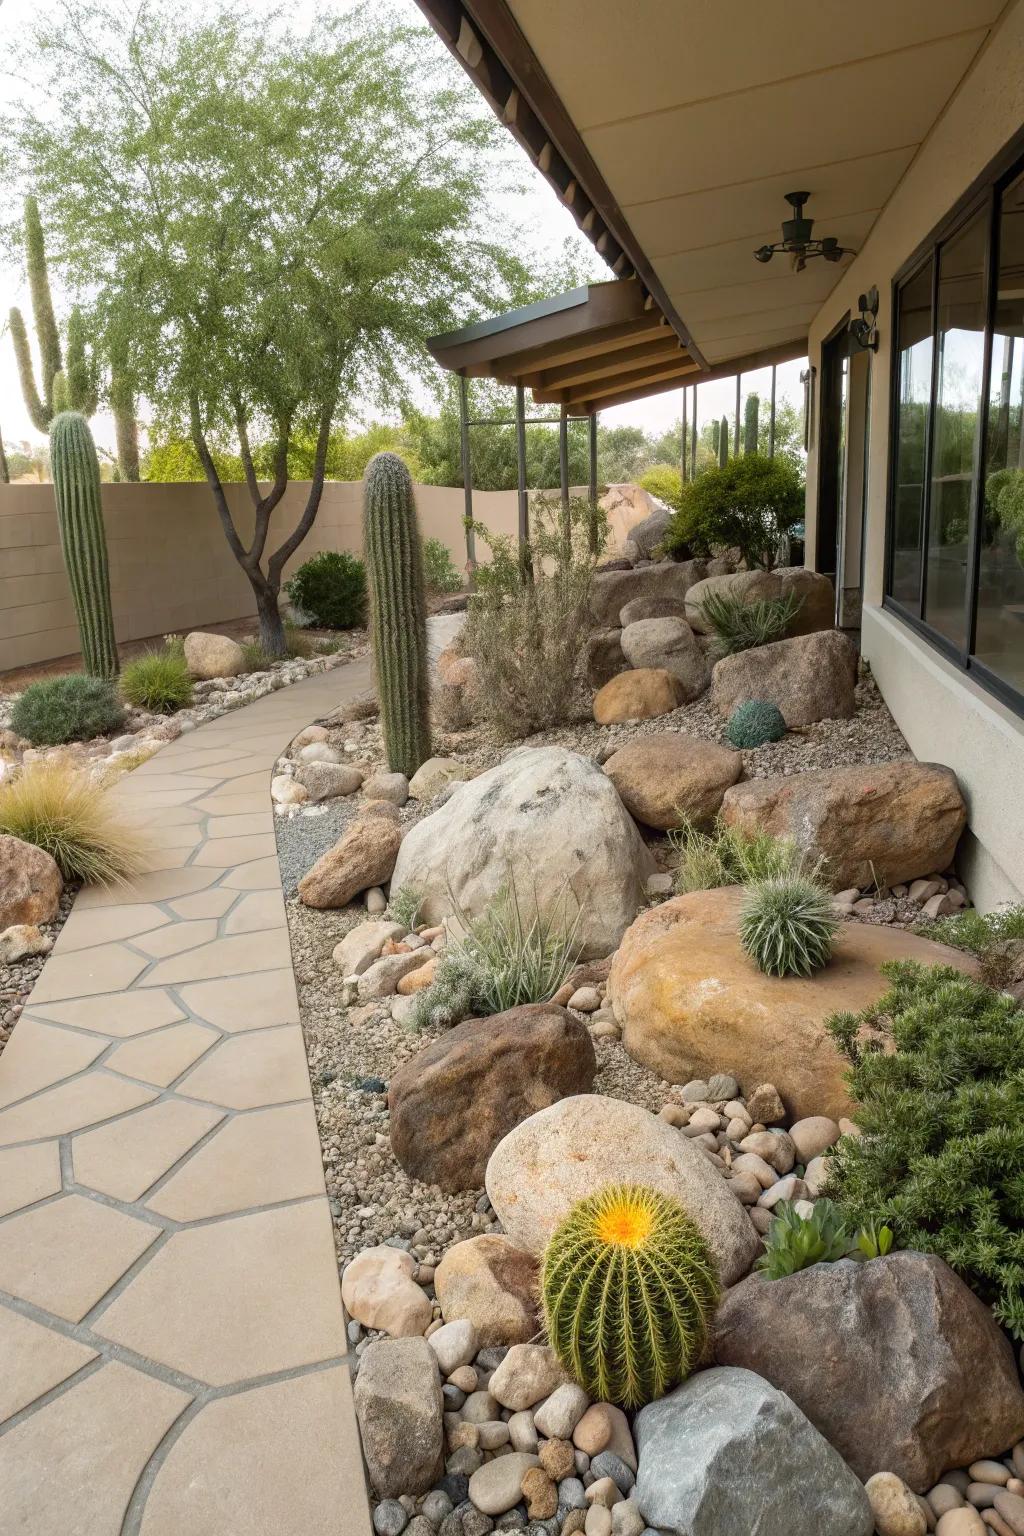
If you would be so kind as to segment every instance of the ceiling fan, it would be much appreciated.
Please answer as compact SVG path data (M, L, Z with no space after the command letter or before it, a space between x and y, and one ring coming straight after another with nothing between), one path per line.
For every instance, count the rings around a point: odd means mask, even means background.
M837 263L842 256L856 253L841 246L835 237L812 238L814 220L804 216L804 206L811 194L805 191L796 191L785 194L786 200L794 210L793 216L782 223L782 241L772 245L763 245L753 252L755 259L762 263L769 263L776 253L790 255L793 272L803 271L809 259L819 256L828 262Z

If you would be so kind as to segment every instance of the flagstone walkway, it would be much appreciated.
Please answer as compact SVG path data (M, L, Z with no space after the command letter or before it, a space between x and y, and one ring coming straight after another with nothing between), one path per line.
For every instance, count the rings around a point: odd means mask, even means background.
M367 1536L370 1526L350 1385L332 1231L293 977L269 793L271 764L297 730L369 687L368 662L359 660L280 690L179 738L121 782L116 793L149 830L157 850L152 869L125 891L82 891L0 1060L0 1528L6 1536Z

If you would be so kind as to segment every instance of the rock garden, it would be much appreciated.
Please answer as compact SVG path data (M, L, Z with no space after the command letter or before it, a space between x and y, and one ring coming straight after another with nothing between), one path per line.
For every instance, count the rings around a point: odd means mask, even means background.
M377 694L303 730L278 763L271 794L355 1376L355 1399L378 1536L478 1536L511 1529L549 1536L926 1536L1024 1536L1024 1403L1017 1352L1024 1335L1023 914L975 912L956 862L967 811L953 773L912 759L848 636L834 629L831 585L809 571L773 567L779 528L762 514L719 530L658 508L616 559L602 562L599 520L587 505L537 507L528 557L494 540L458 637L431 668L411 484L399 460L383 454L368 469L365 534Z

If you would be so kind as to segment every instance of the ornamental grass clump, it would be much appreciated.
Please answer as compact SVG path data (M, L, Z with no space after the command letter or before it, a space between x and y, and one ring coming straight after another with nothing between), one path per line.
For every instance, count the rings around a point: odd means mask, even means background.
M813 878L796 873L752 882L747 888L740 918L740 938L742 947L763 973L777 977L794 976L809 977L828 963L838 922L834 912L830 893Z
M997 1320L1019 1341L1024 1337L1024 1006L951 967L928 967L902 960L881 967L891 987L877 1003L858 1014L841 1013L828 1020L826 1028L851 1063L849 1085L860 1135L841 1137L830 1156L829 1191L851 1223L889 1226L899 1247L938 1254L993 1308Z
M794 594L750 601L734 594L711 591L701 605L702 614L714 631L713 649L717 656L732 655L782 639L789 633L802 604L802 599Z
M726 736L730 744L737 749L755 749L767 743L779 740L785 736L787 729L784 717L776 704L767 700L748 700L738 706L729 719L726 729Z
M751 833L718 821L711 831L704 831L686 818L668 836L676 855L675 888L679 893L747 883L754 880L784 876L799 871L803 856L793 840L761 832Z
M11 728L34 746L60 745L75 741L83 741L118 730L124 724L124 711L113 682L80 672L43 679L28 686L15 702L11 714Z
M183 653L173 646L166 646L160 650L152 650L126 664L121 673L120 686L122 695L129 704L165 715L187 707L193 699L193 684Z
M53 857L65 880L110 886L124 884L142 873L146 866L145 845L141 834L128 826L108 790L96 784L69 762L56 760L31 763L16 778L0 786L0 831L41 848Z
M613 1186L577 1203L549 1239L541 1265L541 1296L549 1343L566 1369L594 1399L634 1409L663 1395L689 1375L703 1355L720 1293L719 1279L704 1236L679 1204L668 1196L643 1186Z

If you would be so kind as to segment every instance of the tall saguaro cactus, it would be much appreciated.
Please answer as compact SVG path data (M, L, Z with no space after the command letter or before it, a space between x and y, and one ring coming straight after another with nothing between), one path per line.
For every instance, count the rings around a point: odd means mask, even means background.
M410 775L430 756L429 684L426 627L426 605L421 546L411 478L402 458L391 452L381 452L370 460L365 473L364 545L368 576L372 639L385 749L390 769Z
M718 447L719 463L722 468L727 464L729 455L729 430L727 418L723 415L720 424Z
M30 294L41 368L41 385L37 389L25 321L19 309L13 307L10 313L10 327L23 393L32 424L40 431L46 431L53 414L52 393L53 381L62 368L60 339L52 301L47 266L43 230L36 199L29 195L25 201L24 223L26 260Z
M759 420L759 396L755 393L751 393L746 400L744 410L744 454L756 454L758 450Z
M116 677L119 665L113 625L106 540L102 515L99 464L94 442L85 418L79 412L67 411L54 416L50 429L51 461L61 546L77 617L85 672L98 677Z

